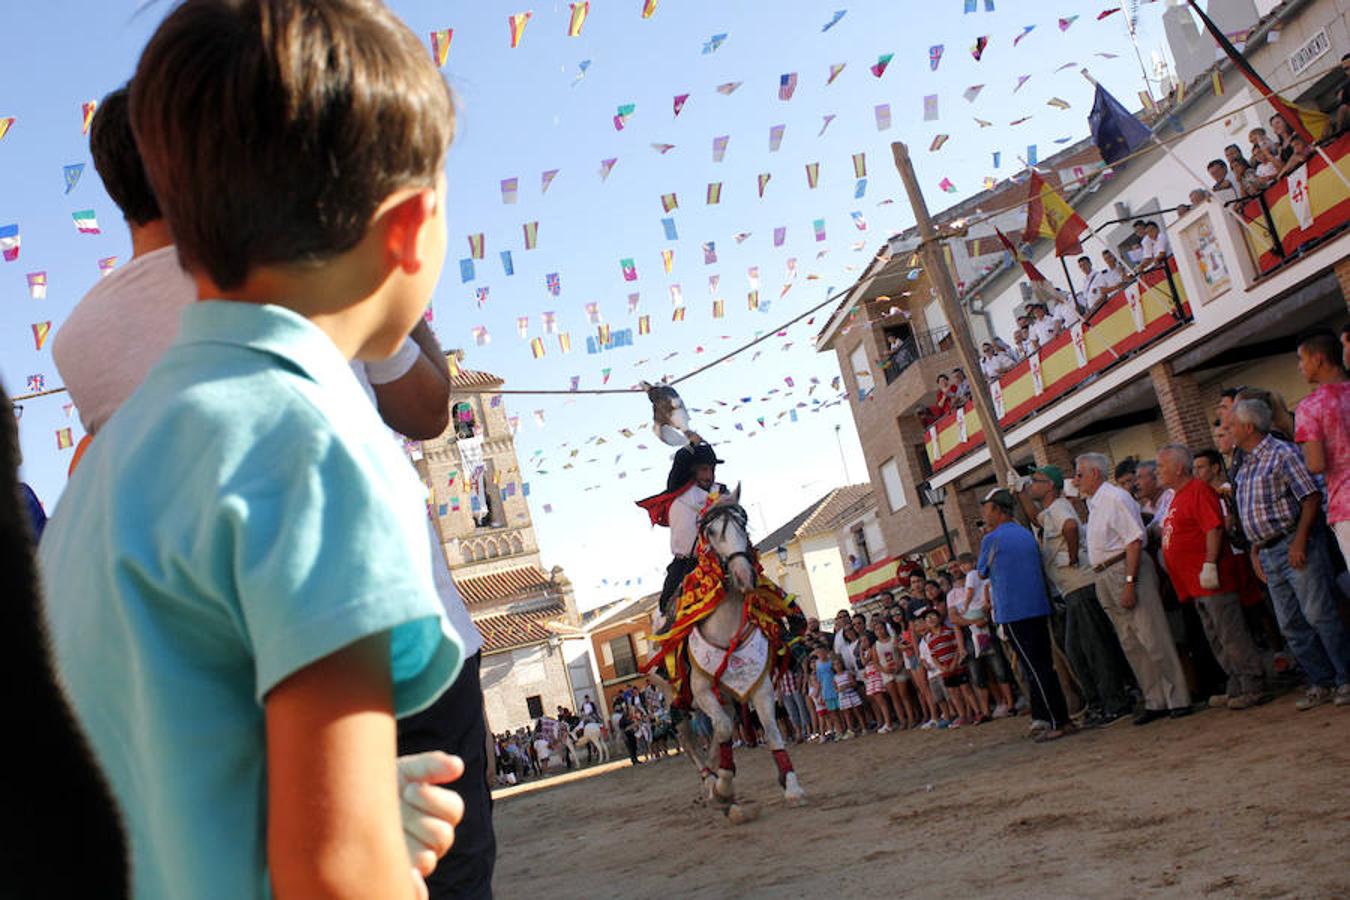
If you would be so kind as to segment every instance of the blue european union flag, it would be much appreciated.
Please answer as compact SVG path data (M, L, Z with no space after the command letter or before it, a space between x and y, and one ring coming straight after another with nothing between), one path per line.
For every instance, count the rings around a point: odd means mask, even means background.
M1089 124L1093 139L1106 165L1113 165L1133 153L1151 139L1153 133L1098 83L1089 120Z

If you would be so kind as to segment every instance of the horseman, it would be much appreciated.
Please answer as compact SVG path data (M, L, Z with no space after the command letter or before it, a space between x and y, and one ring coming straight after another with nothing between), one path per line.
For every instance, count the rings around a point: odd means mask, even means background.
M647 510L653 524L670 528L670 545L673 558L668 567L660 600L659 615L652 628L655 634L663 634L672 624L674 606L684 579L696 566L695 548L699 537L699 519L713 489L725 494L726 488L716 482L716 466L722 463L709 443L700 441L677 451L669 474L665 493L641 501L637 504Z

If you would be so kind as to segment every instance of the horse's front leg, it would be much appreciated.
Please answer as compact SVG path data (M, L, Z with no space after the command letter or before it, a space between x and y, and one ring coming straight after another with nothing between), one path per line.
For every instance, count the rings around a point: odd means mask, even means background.
M735 769L732 745L734 723L717 698L710 680L701 673L696 671L691 674L691 694L696 705L710 718L713 728L712 744L709 749L710 758L715 747L717 755L714 795L720 802L731 803L735 796L734 781ZM711 768L711 758L707 764Z
M789 806L799 806L805 804L806 796L800 785L788 753L775 713L775 706L771 675L767 671L752 695L753 704L764 727L765 735L778 769L780 786L784 789L785 800Z

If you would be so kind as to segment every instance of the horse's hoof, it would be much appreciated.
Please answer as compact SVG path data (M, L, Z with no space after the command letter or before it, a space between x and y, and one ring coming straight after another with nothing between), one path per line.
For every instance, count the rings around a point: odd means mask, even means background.
M746 824L757 819L760 811L758 805L751 801L746 800L734 803L728 806L725 811L726 818L733 824L738 825Z
M807 796L803 793L792 795L787 795L785 798L786 806L793 808L798 808L810 805Z

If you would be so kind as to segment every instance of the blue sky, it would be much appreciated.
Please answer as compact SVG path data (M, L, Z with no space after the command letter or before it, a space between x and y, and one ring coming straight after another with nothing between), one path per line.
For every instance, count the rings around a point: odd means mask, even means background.
M913 222L889 154L890 140L908 141L931 209L978 192L984 176L1009 177L1033 142L1048 157L1059 139L1084 137L1092 87L1076 73L1083 65L1127 104L1144 85L1122 14L1095 19L1111 3L998 1L996 11L964 14L962 1L725 3L714 0L661 0L651 20L640 18L641 0L594 0L581 37L567 38L568 3L536 4L518 49L509 49L507 16L531 7L497 2L447 4L401 0L391 4L424 41L431 29L455 29L445 70L459 103L458 136L448 159L450 255L433 303L441 343L466 349L466 366L499 373L512 389L599 387L606 367L613 387L678 375L798 314L848 285L885 237ZM166 6L119 3L22 5L8 12L6 52L0 59L0 116L17 120L0 145L0 225L20 224L20 259L0 264L0 378L18 394L31 374L60 385L48 345L35 351L30 324L50 320L54 330L98 277L98 258L131 255L126 231L90 164L80 105L122 84ZM650 418L644 396L507 397L508 410L522 420L517 445L546 564L566 566L583 607L655 589L667 558L665 532L652 532L633 501L662 489L670 453L648 431L621 437ZM838 371L833 354L816 354L810 344L822 317L679 386L689 406L719 410L694 422L728 462L719 477L742 484L753 527L759 536L835 485L867 478L846 402L818 412ZM28 479L51 510L62 492L70 451L57 449L56 430L80 425L59 395L26 402L20 425ZM586 304L592 301L613 330L634 329L634 346L588 356ZM517 316L530 316L530 337L541 336L544 311L552 311L574 347L563 355L554 336L544 336L548 356L536 361L517 332ZM1160 45L1162 3L1140 6L1139 35L1145 58ZM469 256L468 235L482 232L487 248L471 282L461 283L459 260ZM677 242L665 239L660 196L678 195ZM653 332L640 338L625 298L636 290ZM868 191L857 200L851 155L867 153ZM762 311L747 309L747 268L760 269ZM70 214L91 207L103 233L77 234ZM48 298L30 299L24 274L46 270ZM674 324L668 287L681 284L687 318ZM86 163L83 180L65 195L63 165ZM519 177L519 202L503 204L500 181ZM792 100L778 100L779 76L799 74ZM924 95L939 95L939 120L922 121ZM538 248L524 250L522 225L539 221ZM890 104L893 126L878 132L873 107ZM788 258L796 258L799 275L780 300ZM636 105L622 132L611 122L618 106ZM867 71L884 52L895 55L881 79ZM769 152L769 128L787 126L779 152ZM712 161L713 137L730 137L723 162ZM706 186L722 181L721 203L705 205ZM979 63L968 50L981 34L991 39ZM625 283L619 264L633 258L639 280ZM718 263L705 266L701 244L715 241ZM929 46L946 47L937 72L929 67ZM808 189L805 166L819 162L819 185ZM470 329L482 325L491 343L474 347ZM601 159L619 158L606 182L598 176ZM510 249L516 273L507 278L498 257ZM541 172L560 170L546 194L540 194ZM727 39L713 54L700 51L712 34ZM561 296L546 292L545 275L557 272ZM757 196L756 175L772 173L763 200ZM674 271L665 274L660 252L675 250ZM826 33L820 27L841 7L848 13ZM961 93L975 83L986 86L972 104ZM671 113L675 94L690 97L678 118ZM936 154L927 149L938 132L951 137ZM713 297L725 300L726 318L713 319ZM843 62L847 68L827 87L828 67ZM785 246L772 246L773 229L786 226ZM726 97L715 86L738 80L742 86ZM1079 19L1063 33L1055 21L1074 14ZM815 240L816 219L825 219L826 241ZM943 177L957 184L956 195L937 189ZM1069 102L1068 111L1046 106L1052 96ZM850 218L856 210L869 225L860 233ZM1029 24L1037 27L1014 48L1013 39ZM474 300L480 287L490 289L483 309ZM651 148L654 141L676 145L664 155ZM824 115L837 116L820 136Z

